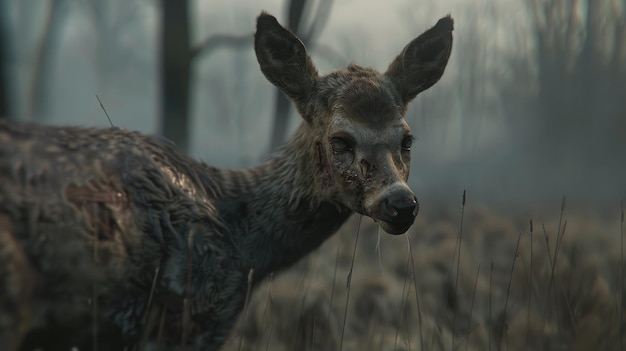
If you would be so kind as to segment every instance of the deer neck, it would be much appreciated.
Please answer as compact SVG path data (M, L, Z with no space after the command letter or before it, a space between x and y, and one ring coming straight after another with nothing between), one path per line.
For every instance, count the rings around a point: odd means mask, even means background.
M284 146L269 160L256 167L242 170L219 170L220 193L217 208L225 223L233 240L240 250L243 269L255 269L255 281L268 274L289 266L315 249L340 228L352 211L332 200L332 187L328 183L318 149L318 143L310 137L311 133L307 124L303 123L289 143Z

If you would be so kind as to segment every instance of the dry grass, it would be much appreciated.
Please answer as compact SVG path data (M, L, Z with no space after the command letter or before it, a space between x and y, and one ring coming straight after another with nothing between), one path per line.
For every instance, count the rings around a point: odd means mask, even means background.
M339 233L316 252L289 270L267 280L252 295L247 313L243 314L224 350L592 350L622 350L626 340L623 277L623 219L618 206L604 210L570 209L564 200L561 208L507 209L475 205L445 207L426 206L408 236L390 236L379 232L378 227L367 218L354 217Z

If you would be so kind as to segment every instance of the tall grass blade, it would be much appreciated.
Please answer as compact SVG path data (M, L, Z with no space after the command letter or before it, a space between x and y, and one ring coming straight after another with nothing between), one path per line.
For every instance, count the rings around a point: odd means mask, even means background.
M474 283L471 302L470 309L470 313L469 318L470 322L473 321L473 312L475 300L477 285L480 273L480 270L481 266L479 263ZM472 330L470 329L467 334L466 339L467 337L467 341L465 346L465 350L467 350L469 345L469 341L470 335Z
M362 218L360 215L359 219L355 241L351 263L350 269L347 278L347 287L346 302L344 312L342 327L340 346L339 350L342 351L344 342L345 332L346 327L347 315L349 305L349 301L351 289L351 283L354 265L360 230Z
M97 94L96 97L102 110L104 111L105 115L107 118L109 122L111 127L115 127L114 126L111 119L108 114L101 100Z
M458 246L458 249L456 271L454 290L454 295L458 294L458 283L460 267L461 254L462 240L463 228L464 216L466 201L466 190L464 190L462 197L462 203L461 216L458 236L457 241L455 245L455 252ZM452 325L451 350L454 350L455 341L456 323L456 316L458 312L454 311L452 321ZM453 260L454 263L454 257Z
M624 338L622 334L622 330L624 330L624 203L623 199L620 203L621 216L620 217L620 225L619 248L619 291L620 295L619 302L619 328L617 334L619 338L619 350L622 351L624 350Z
M506 317L511 288L512 280L513 275L516 261L519 254L519 246L522 234L521 231L518 236L511 268L509 279L506 296L505 301L503 318L500 337L499 346L500 350L502 347L502 342L504 338L508 335L508 326L506 322ZM508 350L508 344L506 348Z
M491 351L492 347L492 338L493 340L492 332L493 328L492 305L492 300L493 274L494 264L492 259L490 265L489 286L489 290L488 313L489 322L488 335L488 350L490 350Z
M252 287L254 273L254 269L250 269L248 273L246 295L244 305L244 324L248 322L249 310L249 303ZM242 334L240 337L239 343L238 350L241 351L243 346L243 340L244 336L242 332Z
M414 256L413 258L412 246L409 235L405 233L405 236L407 240L409 252L409 256L411 263L413 283L414 284L416 305L418 313L419 335L421 350L424 350L424 343L422 327L423 322L422 319L422 315L420 303L418 294L417 277L415 269Z

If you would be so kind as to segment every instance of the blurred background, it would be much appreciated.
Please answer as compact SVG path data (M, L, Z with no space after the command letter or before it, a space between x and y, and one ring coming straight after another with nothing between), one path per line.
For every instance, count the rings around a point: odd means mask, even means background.
M455 17L455 43L448 69L439 83L419 96L411 105L406 117L416 137L410 183L424 204L458 199L465 188L475 202L518 204L550 201L557 204L563 195L572 201L617 203L626 196L626 0L515 0L479 1L459 0L414 2L407 0L374 1L280 0L178 0L3 0L0 4L2 67L0 116L50 124L105 126L110 125L96 97L100 98L114 125L132 130L165 135L194 156L219 167L248 167L267 157L301 122L296 113L259 71L252 45L255 18L262 9L270 12L301 37L322 74L353 62L383 70L408 42L448 13Z
M0 118L59 124L109 127L104 108L115 126L168 137L193 156L220 167L248 167L261 161L287 139L301 120L288 102L261 74L254 55L252 37L258 12L266 9L301 37L322 74L353 62L383 71L404 45L449 13L455 18L454 49L446 72L438 84L416 97L405 116L417 139L413 149L411 185L421 201L421 212L407 236L385 236L373 222L354 215L336 236L288 271L265 280L253 296L224 350L427 350L446 349L621 350L626 344L626 295L624 267L624 202L626 198L626 0L449 0L445 1L377 0L0 0ZM467 209L460 199L467 189Z

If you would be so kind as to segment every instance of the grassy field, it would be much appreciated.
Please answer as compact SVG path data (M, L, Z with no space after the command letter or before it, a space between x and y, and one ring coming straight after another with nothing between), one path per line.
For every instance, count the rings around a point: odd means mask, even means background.
M408 235L392 236L380 231L370 219L354 215L341 231L318 250L291 269L268 279L254 293L224 350L621 350L626 348L622 239L624 228L623 210L620 205L588 208L571 208L565 201L558 207L509 208L468 204L448 207L423 204L421 213Z

